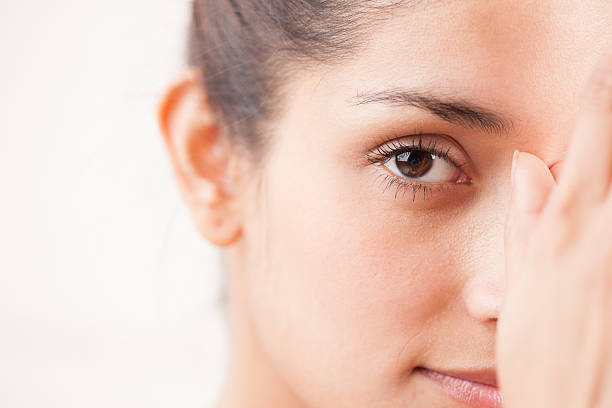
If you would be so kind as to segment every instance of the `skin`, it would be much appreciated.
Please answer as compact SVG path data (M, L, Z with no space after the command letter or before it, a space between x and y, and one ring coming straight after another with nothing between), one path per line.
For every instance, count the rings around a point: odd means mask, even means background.
M610 195L612 166L612 48L595 69L587 85L566 163L558 184L540 159L528 153L517 153L513 161L513 199L506 227L506 297L499 321L497 350L498 370L507 405L511 407L612 407L612 293L612 256L609 227L612 220L612 199ZM540 319L524 319L535 310L540 314ZM525 375L525 366L529 366L529 374Z
M197 226L205 238L224 249L229 283L232 355L226 384L217 407L463 407L441 391L437 385L414 369L419 366L437 370L498 370L508 407L559 407L559 401L578 401L575 407L610 406L601 384L611 384L609 369L598 370L574 388L576 367L592 369L597 361L611 362L605 344L605 291L593 303L586 280L611 288L604 272L612 260L592 253L610 253L608 231L586 226L609 225L612 209L607 196L612 168L612 101L592 90L592 70L612 43L612 8L607 0L562 1L508 0L485 2L465 1L399 7L380 25L373 27L366 47L341 64L298 71L287 84L283 111L274 120L270 149L256 167L239 145L230 143L208 107L198 71L189 71L170 86L159 108L160 122L180 185ZM460 170L472 183L437 182L429 197L385 185L391 173L367 160L364 155L394 139L412 143L415 131L428 135L464 164ZM415 106L391 106L382 102L355 104L357 94L400 88L475 103L502 118L508 128L495 133L467 123L451 123ZM518 155L514 191L510 180L513 150L531 153ZM610 83L611 58L597 72ZM592 262L592 274L577 275L585 258ZM550 289L556 271L564 271L562 284ZM567 333L586 333L553 348ZM582 318L587 312L596 317L587 326ZM553 398L535 399L542 391ZM523 353L516 344L530 344ZM567 257L559 248L572 248Z

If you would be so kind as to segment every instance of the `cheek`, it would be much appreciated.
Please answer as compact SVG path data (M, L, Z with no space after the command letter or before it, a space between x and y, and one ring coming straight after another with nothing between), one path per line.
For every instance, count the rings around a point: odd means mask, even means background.
M349 177L322 164L303 160L299 166L277 158L270 163L265 176L261 214L256 218L262 220L258 241L263 245L260 254L254 254L259 266L252 268L249 277L250 304L259 336L268 352L283 373L306 389L328 389L330 394L348 389L365 400L369 392L380 397L382 388L399 379L402 373L418 363L427 346L427 327L448 303L448 298L458 291L458 283L448 271L456 270L461 245L453 241L453 231L445 230L445 242L440 241L440 231L429 216L415 215L392 208L389 197L383 198L380 189L369 180Z

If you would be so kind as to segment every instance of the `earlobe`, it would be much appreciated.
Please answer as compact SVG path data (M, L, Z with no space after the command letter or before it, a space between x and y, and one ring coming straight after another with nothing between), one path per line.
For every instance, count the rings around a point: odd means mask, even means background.
M237 240L241 232L241 221L236 190L231 188L236 181L229 178L236 174L231 171L232 153L229 141L221 135L213 114L207 102L199 71L189 70L181 75L168 89L162 98L158 110L158 121L172 161L175 175L196 226L202 235L213 244L220 246L229 246Z

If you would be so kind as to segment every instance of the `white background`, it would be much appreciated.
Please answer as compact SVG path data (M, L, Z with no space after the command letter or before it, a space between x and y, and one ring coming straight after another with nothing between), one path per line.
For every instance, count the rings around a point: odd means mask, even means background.
M207 407L214 399L223 376L227 341L220 298L219 252L195 233L175 186L155 118L156 104L166 85L183 69L189 10L188 0L0 0L0 407Z

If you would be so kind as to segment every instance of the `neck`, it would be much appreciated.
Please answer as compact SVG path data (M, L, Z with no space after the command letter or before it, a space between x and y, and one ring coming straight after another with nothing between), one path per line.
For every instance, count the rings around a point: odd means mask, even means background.
M228 317L230 325L230 355L228 375L220 396L214 408L286 408L303 407L273 366L262 347L252 322L245 296L244 279L239 279L242 274L237 263L231 261L237 259L245 259L229 254L227 267L229 303Z

